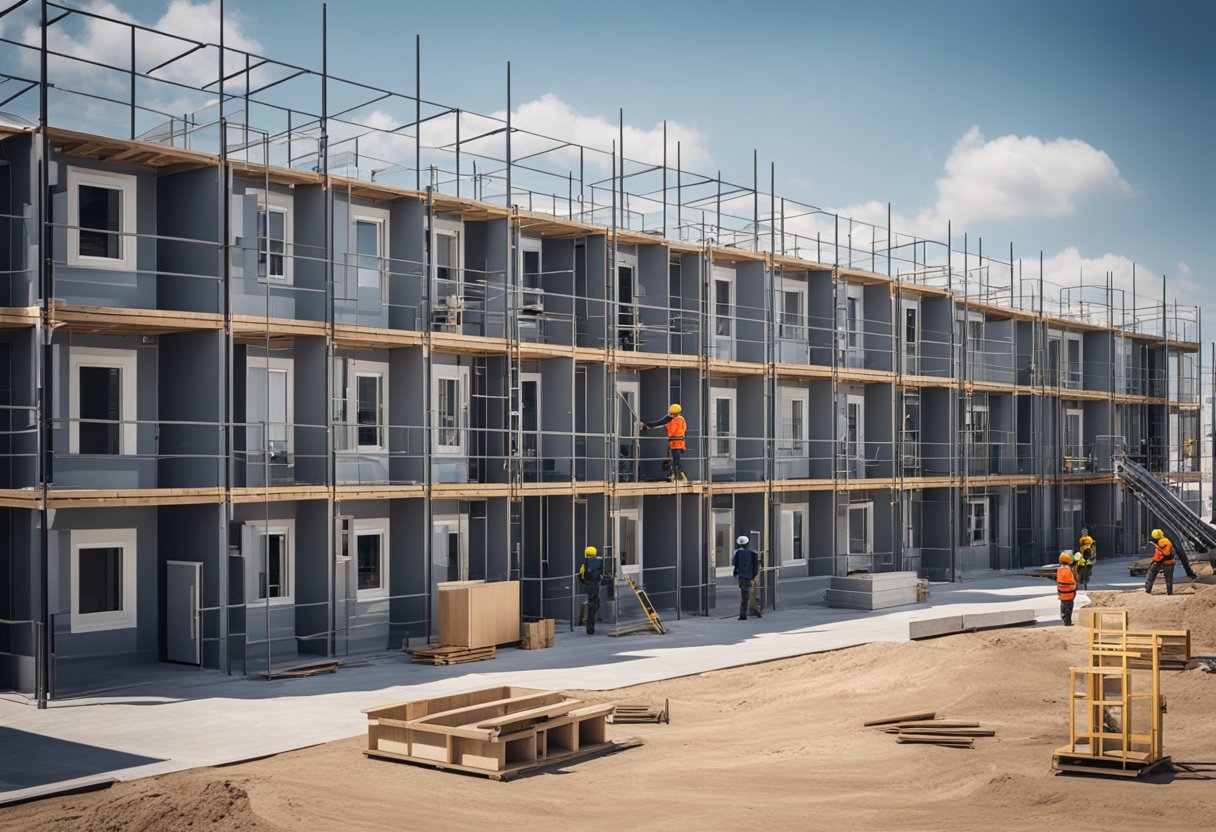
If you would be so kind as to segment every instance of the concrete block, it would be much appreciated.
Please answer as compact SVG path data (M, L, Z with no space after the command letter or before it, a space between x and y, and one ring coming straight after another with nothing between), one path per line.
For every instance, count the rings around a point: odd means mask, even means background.
M1004 610L999 612L981 613L968 613L963 616L963 630L969 630L1004 627L1006 623Z
M909 638L914 640L952 634L962 631L964 615L954 615L909 622Z
M914 587L918 581L917 574L913 572L893 572L891 573L859 574L843 577L832 577L830 584L831 588L850 591L873 591L909 587Z
M828 606L867 610L875 610L918 603L915 587L872 592L862 592L829 588L825 593L825 599Z

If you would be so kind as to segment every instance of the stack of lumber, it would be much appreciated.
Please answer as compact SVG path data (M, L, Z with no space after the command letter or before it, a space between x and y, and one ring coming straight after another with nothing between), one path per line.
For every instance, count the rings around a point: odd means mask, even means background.
M543 619L533 622L522 622L520 633L520 648L526 650L550 648L554 646L554 619Z
M414 648L407 650L411 655L411 663L441 666L494 659L496 654L496 648L492 646L477 648L471 648L455 646L440 645L423 648Z
M436 768L483 775L500 781L520 773L638 744L636 739L620 745L606 739L606 720L614 706L610 703L591 705L558 692L509 687L495 687L465 693L389 705L363 710L368 718L368 744L366 756L432 766Z
M864 723L864 727L874 727L885 733L896 735L896 741L900 744L928 744L958 748L974 748L974 737L995 737L995 730L982 728L978 722L942 719L934 712L923 712L875 720Z
M609 719L612 724L665 723L670 723L669 700L665 700L662 707L647 703L628 702L624 703L617 703Z

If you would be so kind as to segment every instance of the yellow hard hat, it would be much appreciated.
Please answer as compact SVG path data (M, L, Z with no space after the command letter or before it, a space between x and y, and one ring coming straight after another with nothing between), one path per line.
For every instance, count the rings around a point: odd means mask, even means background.
M1093 543L1093 539L1088 536L1084 536L1079 540L1082 544L1087 546Z
M1154 529L1151 533L1151 537L1155 540L1160 540L1163 536L1163 532L1159 529Z
M584 555L587 557L592 557L597 555L597 551L596 547L592 546L587 546L584 551Z
M1062 564L1071 564L1073 560L1072 556L1067 552L1062 552L1059 556L1059 562Z
M673 415L680 414L682 410L681 405L672 403L669 408L669 413Z

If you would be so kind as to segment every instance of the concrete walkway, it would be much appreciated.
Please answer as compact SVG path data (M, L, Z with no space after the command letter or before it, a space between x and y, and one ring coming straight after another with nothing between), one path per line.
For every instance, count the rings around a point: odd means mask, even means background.
M768 613L760 620L693 618L670 622L668 635L643 634L614 638L559 631L555 648L535 651L503 649L494 661L446 667L412 665L404 654L387 654L344 667L335 674L271 681L223 676L213 671L191 670L166 676L162 683L105 696L60 700L41 711L18 698L0 699L0 804L114 780L128 780L185 769L250 759L355 735L367 729L362 708L499 684L548 689L609 689L867 643L907 641L909 620L972 612L1033 609L1042 625L1058 624L1058 607L1052 581L1009 575L979 581L933 586L928 603L869 613L806 605ZM1101 564L1091 589L1128 589L1141 584L1127 575L1127 560L1108 559ZM1077 606L1089 603L1082 593Z

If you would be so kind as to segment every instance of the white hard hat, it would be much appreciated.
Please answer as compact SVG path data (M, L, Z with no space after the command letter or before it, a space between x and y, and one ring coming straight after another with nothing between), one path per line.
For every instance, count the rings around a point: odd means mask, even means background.
M739 536L736 541L738 545L747 545L749 542L749 538L746 536Z

